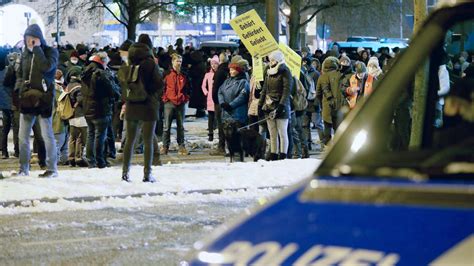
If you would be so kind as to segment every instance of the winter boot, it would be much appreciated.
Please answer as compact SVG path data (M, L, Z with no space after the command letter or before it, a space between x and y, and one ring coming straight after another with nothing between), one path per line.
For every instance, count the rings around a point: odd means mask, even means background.
M178 151L178 155L190 155L190 152L186 149L184 145L180 145Z
M270 156L269 160L271 161L275 161L278 160L278 154L274 153L271 153Z
M303 160L305 158L309 158L309 153L308 148L304 146L302 150L302 156Z
M160 149L160 154L163 155L167 155L169 150L168 147L162 146Z
M282 160L287 159L287 154L285 153L280 153L278 159L278 160Z
M129 176L129 173L128 172L124 172L122 175L122 181L129 182L131 182L131 180Z
M152 176L151 171L151 169L145 169L144 171L144 175L143 182L148 182L152 183L156 182L156 179Z
M39 174L38 177L43 178L50 178L57 177L58 175L58 173L54 171L49 170L45 171L43 174Z

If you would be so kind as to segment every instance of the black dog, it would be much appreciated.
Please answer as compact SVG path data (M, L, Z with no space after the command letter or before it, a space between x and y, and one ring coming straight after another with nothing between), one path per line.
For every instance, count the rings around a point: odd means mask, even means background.
M236 121L232 120L225 120L227 121L223 121L223 129L226 145L229 151L230 157L230 162L233 162L235 153L239 153L241 162L244 162L244 151L242 147L241 135L238 129L240 128L240 123Z
M242 143L242 147L246 154L251 155L253 158L254 162L258 161L260 159L264 159L266 148L266 142L262 135L258 133L255 129L249 128L244 128L240 130L241 139Z

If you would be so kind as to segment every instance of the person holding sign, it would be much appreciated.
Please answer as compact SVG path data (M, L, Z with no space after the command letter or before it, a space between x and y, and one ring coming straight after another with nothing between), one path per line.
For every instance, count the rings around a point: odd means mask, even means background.
M273 52L269 56L270 63L259 102L259 112L264 114L267 119L267 124L270 135L270 152L271 150L270 160L285 159L288 151L289 140L287 131L290 114L290 95L293 85L293 81L291 73L285 62L283 53L278 50Z

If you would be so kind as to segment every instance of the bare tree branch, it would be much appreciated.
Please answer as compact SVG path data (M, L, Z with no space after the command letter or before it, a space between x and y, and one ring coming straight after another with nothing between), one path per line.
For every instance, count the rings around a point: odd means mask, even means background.
M302 27L308 24L317 14L326 9L328 9L334 6L334 4L330 5L328 5L320 7L319 9L314 12L313 13L309 18L299 24L300 27Z

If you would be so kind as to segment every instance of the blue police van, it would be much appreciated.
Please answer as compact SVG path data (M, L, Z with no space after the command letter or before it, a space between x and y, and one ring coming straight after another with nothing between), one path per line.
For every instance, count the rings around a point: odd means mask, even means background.
M192 265L464 265L474 265L474 78L471 67L459 74L452 66L456 57L449 50L452 34L461 34L465 42L474 37L474 1L446 1L449 3L432 12L407 49L394 62L371 96L352 110L337 130L332 146L313 176L284 191L274 200L257 208L238 221L220 227L209 239L197 242L188 263ZM426 79L420 83L420 90L414 91L415 72L426 72Z

